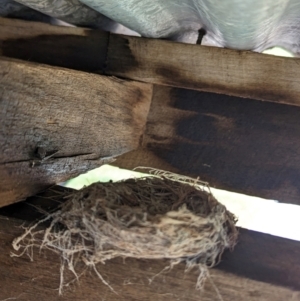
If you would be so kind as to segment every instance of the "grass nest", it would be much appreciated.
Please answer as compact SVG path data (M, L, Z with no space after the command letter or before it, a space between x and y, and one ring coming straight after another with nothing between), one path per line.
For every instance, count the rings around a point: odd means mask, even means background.
M200 290L208 274L208 268L215 266L219 261L224 250L233 248L237 240L236 217L214 198L206 184L197 180L163 172L156 172L156 174L145 178L131 179L114 183L97 183L76 192L66 197L66 201L60 205L59 210L49 214L43 219L31 227L26 229L24 234L14 240L13 245L14 249L19 252L13 256L21 256L26 253L31 256L33 247L46 248L59 253L62 259L61 278L59 291L61 294L64 284L64 267L68 267L78 279L75 262L80 261L93 268L102 281L109 286L96 269L96 265L116 257L126 257L150 259L170 259L170 267L184 261L188 270L195 266L199 267L200 271L196 286ZM38 225L48 221L47 229L40 230Z

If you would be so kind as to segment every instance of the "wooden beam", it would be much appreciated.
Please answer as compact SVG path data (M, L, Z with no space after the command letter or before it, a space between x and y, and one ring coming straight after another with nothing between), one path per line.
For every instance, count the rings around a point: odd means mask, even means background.
M138 147L144 129L152 95L152 86L147 84L132 82L64 69L7 59L2 57L0 63L0 207L34 194L45 188L108 162L111 162L114 157L134 149Z
M150 285L149 280L164 269L169 263L165 260L142 260L126 259L126 261L115 259L97 267L98 270L119 295L114 294L110 289L101 282L93 272L84 274L80 279L79 283L75 282L65 289L64 294L59 300L102 300L110 301L116 300L159 300L163 301L174 300L200 300L211 301L220 300L229 301L251 300L280 301L284 300L295 301L300 301L299 271L299 243L283 239L272 238L265 234L253 233L249 231L242 231L240 235L241 239L236 249L229 257L225 256L223 262L219 267L210 270L212 282L208 279L202 292L195 290L195 283L199 272L197 269L185 274L183 265L177 266L169 272L157 276ZM44 250L40 254L38 249L34 254L34 261L30 261L26 256L19 258L9 256L13 250L11 244L12 240L24 231L20 226L24 222L0 216L0 288L0 299L15 298L20 301L34 300L58 300L59 270L60 261L57 255ZM72 280L74 276L67 272L65 281Z
M47 35L58 36L65 35L86 36L91 30L87 28L78 27L58 26L53 25L44 23L21 20L8 18L4 18L0 17L0 27L1 29L0 34L0 38L1 42L16 39L26 39L35 38L39 36ZM92 31L101 33L105 36L110 34L99 30L93 30Z
M145 82L225 94L236 96L290 104L300 105L300 72L298 67L300 59L279 57L255 53L248 51L239 51L220 48L170 42L161 40L122 36L75 28L57 27L49 25L42 26L38 23L0 19L0 51L2 55L80 70L102 73Z
M143 140L143 147L118 158L114 164L123 168L132 169L138 166L147 166L176 172L182 174L197 177L209 182L211 186L223 189L300 205L300 161L299 157L300 147L300 126L299 122L300 108L278 104L244 99L222 95L160 86L155 86L152 103Z
M0 54L4 56L35 62L84 71L98 73L103 73L106 60L108 44L109 33L98 30L90 30L85 28L58 26L53 26L48 24L33 22L29 22L12 19L0 18Z
M143 165L167 169L193 176L198 176L210 182L212 186L263 197L276 199L287 202L299 203L298 162L298 124L297 119L298 109L284 106L216 95L177 89L160 88L162 95L157 101L157 118L148 122L148 132L144 139L144 148L118 161L121 167L128 168ZM103 72L106 60L109 35L104 33L77 28L58 27L39 23L0 19L0 39L2 43L0 47L3 54L29 59L91 72ZM124 70L125 62L128 58L128 44L133 43L132 49L138 49L139 41L149 41L131 37L126 46L123 38L110 36L109 54L119 43L124 49L124 58L120 58L118 67L116 63L116 57L110 56L110 66L107 70L113 74L112 67ZM265 62L282 62L279 68L290 68L290 73L295 75L291 81L288 74L282 82L293 86L293 81L299 78L296 74L298 59L290 59L247 53L246 56L263 58L262 69ZM145 56L152 48L152 42L160 45L171 44L164 41L151 41L145 52ZM143 81L145 69L139 67L134 71L127 74L142 74ZM177 49L191 46L174 43L170 43ZM243 56L243 52L228 51L229 53ZM200 111L203 106L209 107L203 115ZM178 102L185 109L175 108ZM149 81L155 81L155 77L147 77ZM215 49L219 54L226 50ZM169 101L177 103L164 105ZM270 81L271 75L265 78ZM64 45L61 49L56 45ZM186 117L189 121L184 123ZM97 52L102 54L97 57ZM157 55L155 60L161 57ZM186 133L182 133L183 128ZM229 128L233 125L234 129Z
M186 44L160 40L111 35L110 37L106 73L118 76L156 84L224 94L248 98L291 104L300 105L300 59L273 56L246 51L240 51L214 47Z

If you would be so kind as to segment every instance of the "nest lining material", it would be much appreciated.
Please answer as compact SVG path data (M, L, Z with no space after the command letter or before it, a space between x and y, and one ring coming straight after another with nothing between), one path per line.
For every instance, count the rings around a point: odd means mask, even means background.
M170 267L177 263L184 262L188 270L195 266L200 267L200 274L197 281L196 288L201 288L208 274L207 268L212 267L218 263L223 252L226 248L233 249L237 239L236 219L233 214L226 210L225 206L219 203L207 189L203 186L203 182L188 178L180 179L169 173L165 173L144 178L127 180L115 183L97 183L69 195L66 202L61 205L58 211L50 214L45 218L26 230L24 234L13 241L13 248L21 253L13 256L21 256L25 253L31 257L33 246L50 249L60 254L62 258L61 277L59 292L61 295L64 284L64 270L65 266L74 273L78 280L75 263L79 259L88 266L92 266L97 274L105 284L109 285L96 270L96 264L101 263L116 257L126 257L150 259L161 259L166 258L171 260ZM46 221L51 221L50 225L44 230L37 230L37 226Z

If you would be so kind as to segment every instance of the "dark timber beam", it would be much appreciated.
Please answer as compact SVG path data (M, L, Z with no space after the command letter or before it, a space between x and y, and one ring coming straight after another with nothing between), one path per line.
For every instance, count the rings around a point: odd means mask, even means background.
M200 178L214 187L261 197L278 200L282 202L300 204L300 125L299 120L300 108L292 106L239 98L203 92L159 86L155 86L149 115L142 145L139 149L122 156L113 164L123 168L132 169L138 166L146 166L173 171L182 174Z
M151 109L145 132L141 129L140 134L142 145L138 143L135 148L128 147L126 151L139 149L125 155L115 163L121 167L132 168L141 165L165 169L192 176L199 176L213 186L256 196L274 199L284 202L299 204L300 187L299 178L300 163L298 154L300 149L299 108L288 104L297 104L300 86L297 65L300 59L275 57L255 53L205 47L130 37L117 36L102 32L76 28L58 27L39 23L0 19L0 48L3 55L85 71L118 75L122 77L157 83ZM165 84L217 92L266 100L282 102L282 104L197 91L161 86ZM170 72L172 81L168 82L167 73L157 73L157 67L169 65L168 70L182 69L180 77ZM94 101L97 94L103 88L91 89L90 81L86 79L85 84L91 92L81 98ZM75 82L78 91L82 90L81 78ZM82 101L80 114L86 110L86 101ZM59 87L69 92L65 80ZM77 171L82 172L96 165L90 165ZM209 80L210 86L201 85L205 79ZM90 74L83 74L88 78L101 78ZM149 102L152 94L144 91ZM69 164L63 163L57 167L67 168ZM38 146L31 146L31 155ZM11 81L7 75L6 79L8 87ZM188 76L190 80L183 80L183 76ZM133 100L138 94L130 94ZM107 157L111 153L107 151L103 154ZM21 84L24 78L18 77ZM183 60L184 55L190 59ZM2 88L1 93L8 91ZM65 121L62 126L70 123ZM69 70L70 74L77 72Z
M256 99L296 105L300 105L300 78L299 59L279 57L255 53L248 51L239 51L220 48L186 44L160 40L122 36L96 31L77 28L58 27L37 23L4 19L0 19L0 51L1 55L85 71L102 73L150 83L198 90Z

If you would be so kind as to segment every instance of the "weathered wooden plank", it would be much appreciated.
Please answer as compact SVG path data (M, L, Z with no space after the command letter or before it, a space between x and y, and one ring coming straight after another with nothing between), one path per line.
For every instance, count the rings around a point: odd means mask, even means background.
M300 204L300 156L300 126L299 122L300 108L278 104L244 99L222 95L159 86L155 86L154 94L143 141L143 147L137 150L120 157L114 164L120 167L132 169L138 166L148 166L172 171L200 178L209 182L211 186L228 190L271 199L276 199L283 202Z
M248 247L248 257L244 258L240 270L247 267L247 263L251 265L254 255L257 262L252 268L252 275L259 278L262 273L266 281L260 281L236 275L217 268L211 270L211 277L213 284L208 279L202 292L195 290L195 284L198 274L196 269L184 275L184 265L178 266L168 273L157 276L149 286L149 280L161 271L169 262L162 260L141 260L127 259L125 262L119 258L98 266L97 269L119 295L114 294L92 273L86 272L81 278L79 284L75 282L65 289L64 294L59 300L114 300L197 300L210 301L220 300L229 301L251 300L280 301L284 300L295 301L300 301L299 280L299 257L289 257L292 253L285 253L287 248L295 247L291 241L282 239L273 251L272 256L276 252L277 257L268 264L269 270L264 269L265 263L264 259L268 256L270 246L261 244L262 240L252 241L246 238L239 243L245 248ZM33 300L58 300L59 268L60 261L57 256L47 251L38 254L38 249L35 253L33 263L27 257L17 258L8 256L12 250L11 241L24 230L19 227L22 222L4 217L0 217L0 266L0 299L15 298L21 301ZM284 270L287 259L295 264L290 270L286 270L281 276L287 275L289 280L293 279L295 284L290 287L286 287L269 283L267 276L272 277L272 272L279 272ZM239 252L238 247L230 259L225 257L224 261L229 265L235 254ZM299 248L293 248L294 255L299 256ZM68 274L65 280L71 280L73 276ZM287 285L287 280L282 284ZM298 265L298 270L294 267Z
M300 291L300 242L286 239L279 237L245 229L239 229L239 241L233 252L226 252L223 257L223 260L217 268L223 271L258 281L266 282L281 286L289 287Z
M108 162L114 157L138 147L144 128L150 104L152 91L151 85L125 81L107 77L41 65L12 60L2 57L0 61L0 118L1 122L0 133L0 206L6 205L36 193L48 186L67 179Z
M28 39L44 35L69 35L84 36L91 30L86 28L77 27L57 26L49 24L37 22L21 20L8 18L4 18L0 17L0 40L3 41L13 39L18 39L25 38L23 39L29 38ZM105 34L105 32L99 31Z
M300 73L299 68L300 60L295 58L276 57L247 51L240 51L221 48L178 43L160 40L111 35L109 45L106 73L118 76L157 84L198 90L269 101L300 105Z
M4 18L0 18L0 54L4 56L35 62L84 71L102 73L105 65L108 43L109 33L96 30L90 30L83 28L74 27L54 26L47 24L9 19Z
M121 36L76 28L57 27L49 25L40 25L39 23L0 19L0 51L2 55L85 71L103 73L105 68L106 74L158 84L199 90L290 104L300 105L300 72L298 67L300 60L296 58L277 57L245 51L240 51L195 45L191 45L160 40ZM108 60L106 65L106 50L108 54Z

